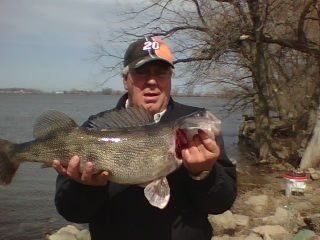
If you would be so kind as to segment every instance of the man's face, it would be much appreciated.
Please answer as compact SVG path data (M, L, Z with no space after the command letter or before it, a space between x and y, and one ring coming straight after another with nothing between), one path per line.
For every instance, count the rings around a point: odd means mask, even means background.
M125 88L128 92L130 106L141 106L148 110L150 113L155 114L162 111L166 108L170 98L171 84L172 70L169 64L165 62L161 61L153 61L148 63L147 63L138 68L134 69L130 69L127 75L124 79L124 84Z

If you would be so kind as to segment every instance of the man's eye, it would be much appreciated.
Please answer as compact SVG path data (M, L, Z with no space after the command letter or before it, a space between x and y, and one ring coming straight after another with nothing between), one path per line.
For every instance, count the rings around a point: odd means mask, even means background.
M167 71L166 70L162 70L155 73L158 75L163 75L167 74Z
M148 77L152 75L154 76L158 76L163 77L161 76L165 76L170 72L166 69L161 69L153 71L150 71L141 69L137 69L133 71L133 73L140 76L141 77Z
M135 71L136 74L141 75L146 75L149 73L146 71L138 70L140 71Z

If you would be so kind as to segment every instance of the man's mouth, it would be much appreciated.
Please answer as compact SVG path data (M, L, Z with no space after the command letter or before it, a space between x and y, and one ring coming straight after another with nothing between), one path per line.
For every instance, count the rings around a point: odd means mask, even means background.
M146 93L145 95L144 93L145 100L148 102L153 102L157 100L159 95L160 94L154 93Z
M156 93L145 93L144 96L149 97L154 97L160 95Z

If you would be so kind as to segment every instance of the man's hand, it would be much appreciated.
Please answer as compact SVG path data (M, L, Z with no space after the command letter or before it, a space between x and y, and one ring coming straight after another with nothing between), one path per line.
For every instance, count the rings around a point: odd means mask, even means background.
M55 170L60 174L67 176L76 181L85 185L98 186L103 186L107 184L108 178L108 172L104 171L98 174L94 173L93 163L91 162L87 162L85 168L81 174L80 169L80 160L78 156L73 156L70 160L68 166L66 166L66 167L61 164L59 160L54 160L52 165Z
M203 171L211 171L220 154L220 149L215 140L202 130L198 130L198 134L194 135L192 140L188 142L186 148L182 149L181 154L182 152L182 159L184 165L191 174L197 175Z

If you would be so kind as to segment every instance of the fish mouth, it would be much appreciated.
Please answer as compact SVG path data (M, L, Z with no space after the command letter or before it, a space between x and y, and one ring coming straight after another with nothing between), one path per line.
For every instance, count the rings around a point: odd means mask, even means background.
M211 112L204 109L200 109L200 110L194 112L188 115L182 117L177 120L174 125L174 129L179 129L192 133L196 133L199 129L210 132L210 131L216 135L218 135L220 131L220 129L221 121L212 114Z
M177 128L179 129L176 129L175 142L175 152L176 156L178 159L182 159L182 149L186 148L187 146L187 136L185 132L181 129Z

